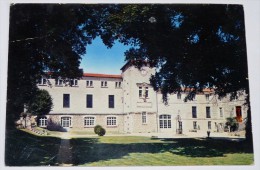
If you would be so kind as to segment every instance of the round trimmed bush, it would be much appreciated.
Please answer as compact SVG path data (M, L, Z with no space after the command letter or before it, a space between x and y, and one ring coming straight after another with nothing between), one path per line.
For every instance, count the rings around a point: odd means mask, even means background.
M106 130L105 129L101 127L99 132L98 133L99 136L104 136L106 132Z
M101 128L103 127L99 125L96 125L94 128L94 133L97 134L99 133Z

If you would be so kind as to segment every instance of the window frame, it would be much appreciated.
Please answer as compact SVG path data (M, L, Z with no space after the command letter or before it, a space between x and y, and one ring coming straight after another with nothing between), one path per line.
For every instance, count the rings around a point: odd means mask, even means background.
M147 124L147 112L142 112L141 114L142 124Z
M70 94L64 93L63 96L63 108L70 108ZM65 96L69 96L68 97L66 100ZM68 100L67 102L65 101Z
M86 87L88 88L92 88L93 86L93 80L86 80Z
M192 106L192 118L197 118L197 107L196 106Z
M83 122L84 120L83 124L84 122L84 127L94 127L96 124L96 117L94 116L84 116Z
M212 128L212 122L210 121L208 121L208 130L211 130Z
M113 127L117 126L118 121L117 123L117 117L115 116L107 116L106 119L106 125L109 127Z
M101 88L107 88L108 86L106 85L108 85L107 81L101 81Z
M71 128L72 126L72 117L68 116L65 116L61 117L61 126L64 128ZM64 119L68 119L69 120L64 120ZM68 127L67 125L68 122ZM66 126L63 125L65 124ZM65 121L66 123L64 123Z
M108 108L115 108L115 95L108 95Z
M162 129L171 129L172 127L172 116L168 114L161 114L163 115L159 115L159 128Z
M47 117L40 117L38 121L39 123L39 125L37 126L42 127L47 127L48 124L47 119L48 121Z
M93 94L86 94L86 108L93 108ZM90 102L92 103L89 103ZM89 104L90 104L90 105L89 106Z
M198 129L198 126L197 121L193 121L193 129L196 130Z
M206 118L211 118L211 110L209 106L206 106Z

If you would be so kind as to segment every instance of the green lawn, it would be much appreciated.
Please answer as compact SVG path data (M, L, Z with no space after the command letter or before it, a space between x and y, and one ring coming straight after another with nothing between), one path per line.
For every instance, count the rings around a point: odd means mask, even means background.
M243 142L239 142L216 139L169 139L167 140L151 139L147 137L120 136L110 136L85 138L63 139L52 137L45 137L35 136L22 131L13 130L8 132L6 138L6 149L5 160L7 166L17 166L58 165L91 166L143 166L147 165L162 166L166 165L170 166L181 165L249 165L253 164L253 153L251 145L249 145Z

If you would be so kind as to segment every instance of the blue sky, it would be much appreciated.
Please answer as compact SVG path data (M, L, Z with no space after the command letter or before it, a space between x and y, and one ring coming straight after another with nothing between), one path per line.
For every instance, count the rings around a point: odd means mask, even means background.
M129 50L130 46L125 46L122 44L118 42L116 42L112 48L108 49L103 43L100 37L97 37L92 43L92 44L87 46L87 53L83 56L81 61L80 68L84 68L83 69L84 72L93 73L116 74L120 74L121 72L120 68L125 64L125 58L124 53L128 48Z

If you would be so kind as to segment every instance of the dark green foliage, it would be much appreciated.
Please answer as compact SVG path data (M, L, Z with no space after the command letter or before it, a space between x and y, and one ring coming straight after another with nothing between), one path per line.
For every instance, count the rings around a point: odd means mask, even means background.
M97 134L100 136L104 136L106 132L106 131L102 126Z
M97 125L94 127L94 133L97 134L98 134L100 130L102 127L103 126Z
M102 126L98 125L97 124L94 128L94 133L99 135L100 136L104 136L106 132L106 131Z
M48 114L51 110L53 106L52 99L48 92L49 91L43 90L37 90L37 91L34 95L30 100L28 104L27 105L27 112L31 113L35 115L44 115Z
M230 131L233 132L237 130L239 125L236 119L236 117L229 117L225 120L227 121L225 125L228 126L230 126Z

